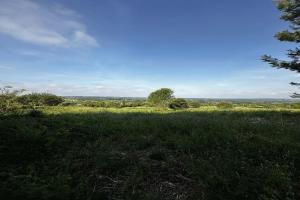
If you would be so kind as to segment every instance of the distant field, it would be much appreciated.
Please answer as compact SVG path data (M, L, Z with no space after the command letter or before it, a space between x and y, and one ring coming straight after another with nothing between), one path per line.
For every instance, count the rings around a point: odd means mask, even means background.
M248 98L250 99L244 98L240 99L236 98L185 98L185 99L194 101L207 102L223 102L244 103L282 103L286 102L287 103L296 102L300 102L300 99L294 98L288 98L284 99L276 98ZM65 96L65 98L69 99L88 100L145 100L148 98L144 97L111 97L93 96Z
M199 200L203 199L214 200L239 200L243 199L264 200L300 199L300 108L286 104L265 104L261 105L251 104L241 104L230 107L226 106L203 105L198 108L175 111L144 106L129 108L114 108L71 106L39 107L40 112L34 113L24 111L22 114L0 115L0 195L1 199L93 199L166 200Z

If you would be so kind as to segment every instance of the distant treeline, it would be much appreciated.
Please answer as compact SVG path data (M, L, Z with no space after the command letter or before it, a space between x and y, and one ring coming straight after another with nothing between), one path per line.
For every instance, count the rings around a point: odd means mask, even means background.
M294 102L295 103L289 102L285 102L281 103L277 102L263 102L259 103L255 102L230 102L222 101L208 102L196 100L186 100L188 108L199 108L205 106L210 106L208 107L214 106L221 109L230 109L238 107L255 108L281 108L296 109L300 109L300 103ZM153 107L153 105L146 100L88 100L70 99L66 99L60 106L74 106L95 107L112 108L135 107Z
M207 102L207 103L212 102L221 102L240 103L287 103L300 102L300 99L292 99L294 98L288 99L287 99L267 98L183 98L189 101L196 101L204 103ZM135 100L147 100L147 97L114 97L90 96L64 96L64 98L69 99L88 100L124 100L128 101Z
M184 99L180 98L175 98L171 89L165 88L160 89L151 93L148 98L122 97L93 97L91 96L87 97L83 96L65 97L57 96L53 94L45 93L37 93L23 94L24 90L14 90L11 86L0 88L0 112L3 113L14 112L21 109L30 109L36 111L38 107L49 106L75 106L92 107L113 108L136 107L159 107L165 109L171 109L175 110L180 109L197 108L205 106L214 107L220 109L231 109L240 107L249 108L262 108L273 109L275 108L300 109L300 101L288 99L204 99L188 98Z

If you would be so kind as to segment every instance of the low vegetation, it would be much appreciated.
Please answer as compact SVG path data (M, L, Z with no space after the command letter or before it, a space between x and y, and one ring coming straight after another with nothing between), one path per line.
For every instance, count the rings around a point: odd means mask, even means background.
M64 102L64 98L52 94L44 93L31 93L33 94L28 94L20 96L16 98L17 102L23 105L27 105L35 107L36 106L56 106Z
M39 106L56 106L64 102L64 98L52 94L44 93L38 93L22 94L27 90L21 89L13 89L13 87L9 86L5 86L0 88L0 113L8 113L15 112L23 108L29 108L34 109Z
M177 98L178 99L174 99L171 101L170 102L168 106L170 106L168 107L175 110L178 109L184 109L188 108L188 103L185 99Z
M67 99L48 94L30 94L22 95L22 91L5 88L1 94L0 131L0 199L45 200L115 199L194 200L238 199L287 200L299 199L300 155L300 103L259 103L223 102L209 102L194 100L176 99L172 94L153 105L153 101L145 100L91 100Z

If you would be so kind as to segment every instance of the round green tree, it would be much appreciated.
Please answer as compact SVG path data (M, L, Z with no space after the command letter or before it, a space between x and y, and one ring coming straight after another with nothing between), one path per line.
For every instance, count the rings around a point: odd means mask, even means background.
M153 92L149 95L148 100L151 104L158 106L166 106L170 100L174 98L174 94L173 90L172 90L168 88L162 88Z

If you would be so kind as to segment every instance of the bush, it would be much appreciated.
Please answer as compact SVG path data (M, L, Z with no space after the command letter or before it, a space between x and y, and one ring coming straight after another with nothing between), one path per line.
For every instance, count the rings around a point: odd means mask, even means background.
M43 112L39 110L35 109L23 109L25 110L20 110L19 115L33 117L41 117L43 116Z
M221 102L216 104L217 108L225 109L229 109L234 107L232 103L228 102Z
M172 100L169 104L169 108L174 109L174 110L177 109L183 109L188 108L188 104L186 100L184 99L177 98L177 99Z
M76 106L77 104L77 102L73 102L67 101L68 102L63 102L59 105L64 106Z
M104 101L96 101L86 100L81 103L83 106L90 107L106 107L106 105Z
M201 107L201 102L197 101L188 101L188 106L192 108L197 108Z
M289 106L293 109L300 109L300 103L294 103Z
M63 98L52 94L44 93L34 93L30 94L24 95L17 97L17 101L22 104L24 105L35 106L55 106L60 104L65 101L64 100Z
M12 86L5 86L0 88L0 113L5 113L14 111L18 109L20 105L18 103L16 99L17 99L17 95L25 91L26 90L20 89L22 90L14 90Z
M106 101L105 103L105 107L112 108L121 108L122 106L122 102L120 101Z
M16 110L17 108L17 104L15 100L15 97L14 96L4 95L0 95L0 112L3 113L4 113Z
M122 103L122 107L138 107L143 106L145 105L145 101L141 100L131 100L129 101L123 101Z
M111 108L115 108L132 107L136 107L143 106L145 105L145 101L141 100L108 100L100 101L94 100L96 101L90 100L83 100L85 101L80 101L80 105L88 107L98 107Z
M43 105L52 106L56 106L64 102L64 99L61 97L51 94L42 94L42 103Z

